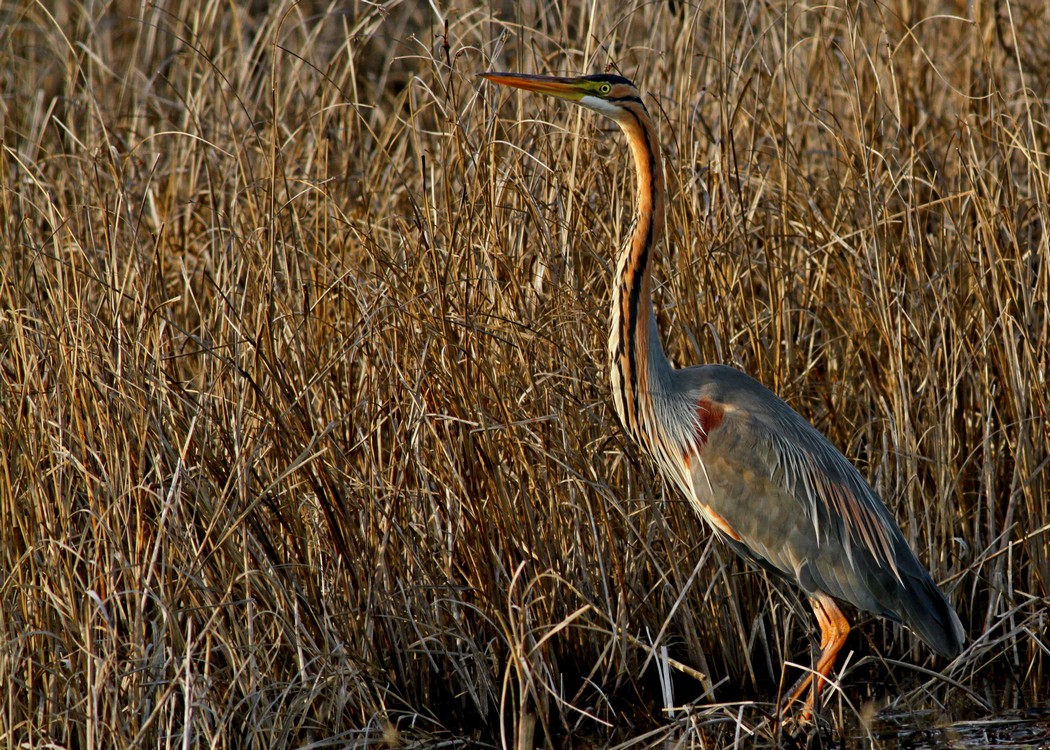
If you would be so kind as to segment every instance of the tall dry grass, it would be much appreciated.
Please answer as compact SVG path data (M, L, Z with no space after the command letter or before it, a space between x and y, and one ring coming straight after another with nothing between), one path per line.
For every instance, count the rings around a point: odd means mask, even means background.
M492 68L539 72L618 70L640 82L662 131L672 202L657 294L668 353L682 365L714 360L738 365L781 393L863 468L958 608L971 639L965 655L946 666L893 626L867 620L854 636L827 714L837 732L886 702L958 716L1015 701L1048 685L1048 301L1048 16L1042 2L910 4L640 3L605 10L592 3L396 4L68 3L59 7L23 0L1 10L0 295L0 740L7 746L130 747L424 744L557 747L580 742L697 746L774 741L769 715L788 662L807 664L811 621L791 591L750 570L717 544L620 430L609 406L603 350L610 268L633 214L633 179L619 135L594 118L551 102L478 87L474 73Z

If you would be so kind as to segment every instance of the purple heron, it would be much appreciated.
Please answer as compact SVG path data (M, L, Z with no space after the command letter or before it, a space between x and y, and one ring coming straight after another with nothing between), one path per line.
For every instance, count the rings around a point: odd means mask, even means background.
M664 230L666 193L656 130L635 84L617 75L558 77L489 72L480 75L490 82L567 100L614 120L626 136L637 172L637 216L633 234L619 255L615 273L608 346L614 407L627 433L650 454L667 480L678 486L719 537L744 557L798 585L808 598L821 631L819 655L812 669L786 694L784 709L805 698L799 718L809 720L850 628L836 600L905 625L938 654L950 658L961 652L965 632L957 614L909 547L893 516L852 463L791 407L749 375L725 365L707 364L676 370L663 353L651 298L651 274L654 252Z

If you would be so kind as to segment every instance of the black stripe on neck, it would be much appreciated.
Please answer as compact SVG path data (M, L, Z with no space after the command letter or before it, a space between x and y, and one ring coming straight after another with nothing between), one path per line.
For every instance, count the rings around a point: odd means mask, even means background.
M654 239L655 216L654 183L656 176L656 157L650 137L650 133L636 113L632 113L643 136L648 158L648 185L639 185L639 191L646 190L649 196L650 212L641 247L636 257L629 258L624 270L625 279L629 276L630 285L628 289L627 314L624 323L627 330L626 339L627 357L630 370L630 389L635 398L635 411L637 415L638 389L638 354L637 349L639 317L643 282L650 260L650 255ZM629 252L633 256L636 250L633 236ZM645 218L640 213L636 220L640 222ZM638 196L640 206L642 193ZM643 325L649 324L646 320Z

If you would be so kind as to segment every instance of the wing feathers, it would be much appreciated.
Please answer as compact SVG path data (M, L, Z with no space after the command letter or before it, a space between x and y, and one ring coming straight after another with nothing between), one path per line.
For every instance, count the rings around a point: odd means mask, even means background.
M780 400L743 374L732 375L748 390L741 399L706 393L694 403L705 434L686 464L692 479L692 498L697 509L741 551L798 583L809 594L824 593L909 626L938 653L953 657L961 648L964 631L953 609L909 547L891 514L853 465L816 430Z

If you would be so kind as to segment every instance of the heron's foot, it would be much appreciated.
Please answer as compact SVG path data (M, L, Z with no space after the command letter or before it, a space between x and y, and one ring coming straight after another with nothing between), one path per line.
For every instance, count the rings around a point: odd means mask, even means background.
M778 709L782 724L786 725L790 723L798 726L804 726L812 723L814 704L817 697L813 689L814 677L813 672L806 672L802 676L788 692L782 701Z
M820 705L820 691L814 688L820 678L811 672L807 672L793 686L778 708L779 733L777 740L779 747L789 750L819 750L826 746L815 711Z
M808 724L789 728L781 726L781 731L777 739L777 746L782 750L821 750L826 746L824 736L816 724Z
M816 731L817 726L812 720L812 715L802 710L790 713L781 713L777 730L777 743L780 748L805 748L809 737Z

